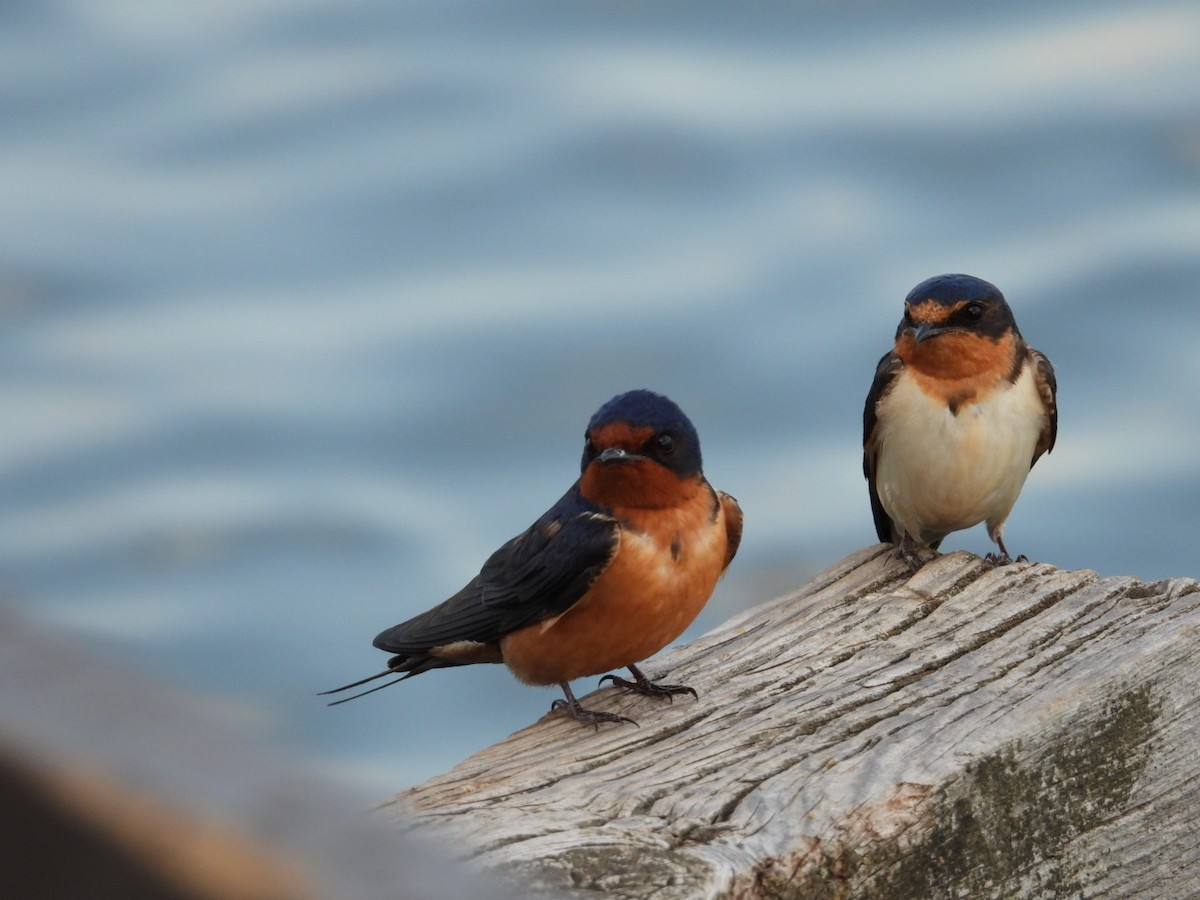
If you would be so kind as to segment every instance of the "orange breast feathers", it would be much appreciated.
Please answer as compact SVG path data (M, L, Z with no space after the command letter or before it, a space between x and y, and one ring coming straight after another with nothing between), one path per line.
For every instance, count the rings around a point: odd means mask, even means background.
M895 351L925 393L956 405L972 402L978 395L1013 373L1017 346L1015 335L1008 333L996 341L981 335L964 332L944 334L918 343L911 334L903 334L897 341Z
M631 508L613 510L622 522L619 548L611 564L577 603L560 615L517 631L500 640L504 661L519 679L529 684L551 684L602 673L636 663L656 653L683 632L704 606L736 547L741 525L741 512L733 498L715 492L702 477L688 482L693 488L684 502L661 509Z

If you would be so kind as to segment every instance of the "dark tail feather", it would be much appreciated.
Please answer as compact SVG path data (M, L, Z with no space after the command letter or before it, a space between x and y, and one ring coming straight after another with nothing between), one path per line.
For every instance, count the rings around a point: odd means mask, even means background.
M354 688L388 675L393 674L394 670L388 669L381 672L339 687L325 691L319 692L318 696L327 695L337 693Z
M398 678L348 697L329 702L329 706L338 705L377 691L424 672L447 665L445 661L439 660L429 656L407 658L399 656L392 659L393 666L379 673L340 687L319 693L319 696L332 694L355 688L386 676L400 674Z
M326 705L331 706L338 705L367 695L393 685L412 676L415 672L408 672L393 680L353 695L330 702ZM392 674L391 670L355 683L360 684L370 681L388 674ZM339 688L334 691L322 692L326 694L356 686L354 685L348 685L343 688Z

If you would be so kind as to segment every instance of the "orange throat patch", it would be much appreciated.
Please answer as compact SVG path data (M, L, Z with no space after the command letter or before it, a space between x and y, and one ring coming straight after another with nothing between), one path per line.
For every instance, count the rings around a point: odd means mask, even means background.
M659 509L676 505L687 500L695 493L698 483L696 479L683 479L665 467L648 459L611 463L591 463L583 474L580 483L580 491L587 499L612 509L623 507Z
M943 398L953 410L974 401L976 397L1010 375L1017 349L1015 336L1010 333L996 340L968 332L950 332L931 337L920 343L909 333L903 333L897 341L895 351L926 393Z

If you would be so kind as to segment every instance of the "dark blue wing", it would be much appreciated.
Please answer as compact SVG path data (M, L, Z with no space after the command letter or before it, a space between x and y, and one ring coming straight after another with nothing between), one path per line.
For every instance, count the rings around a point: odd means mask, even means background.
M583 499L576 484L525 532L508 541L489 558L480 571L463 589L437 606L376 636L375 647L393 653L409 655L461 641L490 643L519 628L561 613L582 597L611 561L619 545L619 525L607 511Z
M875 469L878 450L877 425L877 405L890 389L903 367L903 362L894 352L889 352L880 359L864 408L863 454L863 470L868 483L871 508L878 538L882 542L891 542L896 540L891 520L882 506L876 486Z
M1039 436L1031 462L1031 467L1043 453L1048 453L1053 449L1056 439L1058 419L1056 397L1057 386L1055 373L1052 365L1046 356L1033 348L1028 348L1029 361L1034 368L1035 383L1038 389L1047 417L1046 424Z

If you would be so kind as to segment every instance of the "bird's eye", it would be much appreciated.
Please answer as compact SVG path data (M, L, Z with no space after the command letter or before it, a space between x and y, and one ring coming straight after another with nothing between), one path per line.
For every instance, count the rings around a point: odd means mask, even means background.
M674 438L669 433L661 433L654 439L656 448L661 455L669 455L674 452L676 445Z
M970 321L977 321L982 318L984 311L984 307L978 303L970 303L964 307L963 312L964 316Z
M589 458L596 456L596 448L594 443L590 436L585 435L585 441L584 454Z

